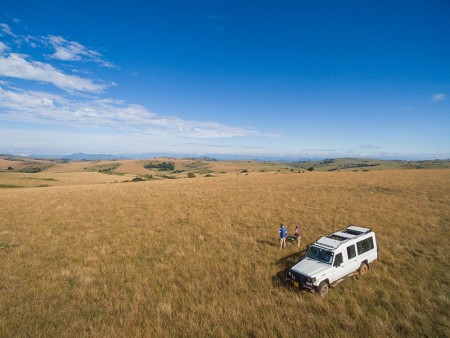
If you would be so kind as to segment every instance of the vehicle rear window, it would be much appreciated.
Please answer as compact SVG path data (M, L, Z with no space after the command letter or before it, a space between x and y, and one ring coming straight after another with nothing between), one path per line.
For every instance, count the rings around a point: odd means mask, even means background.
M347 247L347 253L348 259L351 259L355 257L356 256L356 252L355 245L351 245Z
M358 254L362 254L374 248L373 238L371 237L368 238L363 240L356 243L357 244L357 248Z

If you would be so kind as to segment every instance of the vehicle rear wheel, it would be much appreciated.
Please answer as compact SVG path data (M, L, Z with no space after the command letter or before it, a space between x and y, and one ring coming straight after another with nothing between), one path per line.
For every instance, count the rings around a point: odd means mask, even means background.
M369 268L367 264L368 263L363 262L360 267L359 270L359 274L362 275L366 274L368 272Z
M323 297L324 296L328 293L329 287L327 282L326 281L322 281L319 285L317 289L317 293L321 296Z

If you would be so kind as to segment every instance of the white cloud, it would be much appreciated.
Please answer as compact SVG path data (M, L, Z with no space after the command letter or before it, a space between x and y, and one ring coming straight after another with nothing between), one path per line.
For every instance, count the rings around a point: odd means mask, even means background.
M16 38L17 36L17 35L13 33L9 25L5 23L0 23L0 29L1 33L0 35L9 35Z
M442 93L437 93L432 95L432 101L435 102L442 101L446 100L446 94Z
M0 40L0 55L1 55L9 49L9 47L2 42Z
M5 53L6 49L6 45L2 44L0 46L0 76L29 80L39 81L49 83L63 90L74 92L80 92L101 93L106 87L107 85L95 83L89 79L83 78L73 75L66 74L60 71L49 64L37 61L27 60L28 56L26 55L15 53Z
M51 58L63 61L88 61L97 63L104 67L112 68L116 68L116 65L103 59L101 53L94 50L89 49L78 42L74 41L68 41L60 36L49 35L45 37L18 35L12 32L11 27L5 23L0 23L0 36L9 36L15 38L15 43L19 45L24 42L34 48L37 48L40 44L54 49L53 54L50 55Z
M18 90L8 90L0 87L0 108L4 108L4 113L0 113L0 119L42 124L78 126L90 126L109 127L126 133L141 132L147 135L159 136L176 135L199 138L221 138L241 136L254 136L261 135L259 131L249 128L233 127L213 122L190 121L173 117L161 116L151 112L141 105L133 104L127 104L121 100L101 99L79 101L71 100L61 96L44 92Z
M116 66L113 63L103 60L100 53L96 51L88 49L83 45L77 42L73 41L68 41L60 36L54 36L50 35L42 40L54 47L55 52L51 56L52 58L64 61L78 61L83 60L96 62L105 67L112 68Z
M361 149L378 149L382 148L380 146L372 145L360 145L356 148Z
M42 82L52 85L72 94L89 93L101 93L108 87L116 84L110 84L98 83L90 79L88 75L81 76L80 69L75 69L77 74L68 74L46 62L41 62L27 55L12 52L9 46L0 41L0 120L51 126L62 126L69 130L77 129L90 130L94 129L101 132L111 132L126 138L133 139L142 137L156 139L201 138L206 139L251 136L262 136L260 132L254 129L229 126L220 123L185 120L172 116L163 116L153 113L143 106L118 100L79 95L76 99L72 96L63 94L59 95L45 91L34 91L12 86L20 86L20 82L7 83L1 80L8 78ZM53 48L50 58L65 61L91 61L106 67L115 67L112 63L104 60L99 52L89 49L76 41L68 41L62 37L50 35L46 37L19 36L20 41L34 47L41 46ZM4 34L10 28L6 26L0 26ZM16 43L15 47L21 45Z

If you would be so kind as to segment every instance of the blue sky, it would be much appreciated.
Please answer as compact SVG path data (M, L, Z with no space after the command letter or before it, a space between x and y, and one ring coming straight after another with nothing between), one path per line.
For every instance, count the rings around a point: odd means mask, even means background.
M446 1L261 1L17 1L0 0L0 153L31 154L67 154L76 152L116 154L161 152L179 154L238 154L252 156L313 157L450 158L450 3Z

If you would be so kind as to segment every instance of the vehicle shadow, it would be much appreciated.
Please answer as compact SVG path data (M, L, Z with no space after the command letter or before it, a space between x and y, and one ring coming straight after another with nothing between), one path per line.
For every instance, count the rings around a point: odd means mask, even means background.
M276 273L272 278L272 283L274 287L279 287L288 289L292 291L305 291L301 289L295 288L291 285L288 273L289 269L296 264L303 258L306 253L306 248L298 252L291 254L276 261L276 264L281 270Z
M306 253L306 248L298 252L295 252L287 256L282 258L277 261L276 262L277 265L286 268L284 269L290 268L297 263L303 258Z

